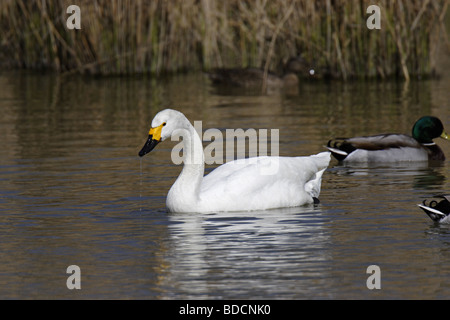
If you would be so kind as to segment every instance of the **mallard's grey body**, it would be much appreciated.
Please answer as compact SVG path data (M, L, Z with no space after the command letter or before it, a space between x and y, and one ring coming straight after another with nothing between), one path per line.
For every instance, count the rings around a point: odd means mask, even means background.
M439 137L449 139L448 135L444 132L442 123L438 118L426 116L419 119L415 124L413 128L413 136L402 134L383 134L379 135L349 138L340 138L328 141L327 147L335 158L340 161L349 163L362 162L381 162L430 161L445 161L445 156L442 150L432 139Z

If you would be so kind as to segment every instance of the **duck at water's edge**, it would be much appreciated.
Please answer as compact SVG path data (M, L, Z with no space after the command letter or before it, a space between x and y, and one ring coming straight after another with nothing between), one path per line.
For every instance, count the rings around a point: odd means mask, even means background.
M435 198L443 199L439 202L435 200L430 201L428 205L426 204L426 200L423 201L423 203L418 205L433 221L438 222L443 222L448 220L447 218L450 214L450 195L444 195L440 196L436 196Z
M248 88L261 88L263 85L265 71L261 68L218 68L207 73L213 84ZM266 84L267 88L272 88L291 87L298 86L299 82L299 76L304 77L310 76L314 74L314 70L300 57L294 57L289 59L285 66L283 68L283 72L282 76L270 71L267 73Z

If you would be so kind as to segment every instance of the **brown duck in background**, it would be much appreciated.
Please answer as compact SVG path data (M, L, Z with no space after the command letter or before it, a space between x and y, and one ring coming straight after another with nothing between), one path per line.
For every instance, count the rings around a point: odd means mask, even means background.
M224 85L248 88L257 88L263 86L264 78L264 69L260 68L233 68L229 69L223 68L219 68L208 73L209 77L214 85ZM305 60L300 57L294 57L289 59L283 69L283 73L281 76L269 71L267 74L266 85L267 88L276 88L298 86L299 82L299 78L298 75L307 75L313 73L313 69L309 67Z

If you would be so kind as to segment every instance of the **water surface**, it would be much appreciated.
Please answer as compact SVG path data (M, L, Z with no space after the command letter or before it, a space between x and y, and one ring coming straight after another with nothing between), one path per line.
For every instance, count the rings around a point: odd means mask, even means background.
M450 132L449 80L414 82L408 86L396 82L370 83L307 82L300 84L298 92L278 91L265 95L254 92L213 88L201 74L191 74L159 79L141 77L93 79L82 77L62 78L45 74L9 72L0 74L0 132L3 146L0 157L0 299L370 299L446 299L450 294L450 225L435 225L416 205L435 194L450 192L449 160L441 164L405 164L353 167L341 166L334 159L324 175L320 205L260 212L193 214L172 214L165 211L165 196L182 168L171 163L170 153L176 142L164 142L141 160L137 155L146 138L152 117L160 110L169 107L182 111L191 121L203 120L203 128L280 129L280 154L285 156L308 155L323 151L325 143L332 137L394 132L409 133L415 120L426 113L438 116ZM381 290L369 290L366 285L368 266L376 264L381 268ZM81 270L81 290L69 290L66 285L68 265L78 265ZM444 151L450 159L450 143L438 140Z

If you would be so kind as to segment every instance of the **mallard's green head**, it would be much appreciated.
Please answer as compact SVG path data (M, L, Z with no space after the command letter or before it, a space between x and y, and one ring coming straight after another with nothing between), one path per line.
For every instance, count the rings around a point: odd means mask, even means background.
M433 143L433 138L441 137L448 140L449 136L444 132L443 124L438 118L431 116L424 116L418 120L414 125L412 131L412 137L421 143Z

